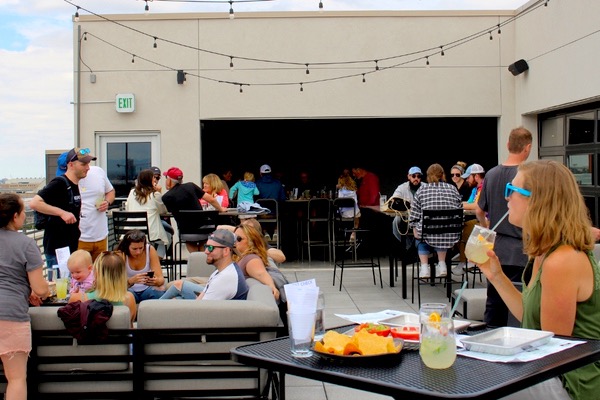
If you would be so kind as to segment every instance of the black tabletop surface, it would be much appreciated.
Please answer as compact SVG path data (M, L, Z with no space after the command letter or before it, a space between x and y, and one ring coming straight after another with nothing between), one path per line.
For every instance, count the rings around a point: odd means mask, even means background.
M456 398L489 399L498 398L573 369L600 359L600 341L592 340L538 360L521 363L496 363L458 356L453 366L444 370L432 370L423 365L417 350L403 350L400 362L395 365L378 365L374 362L364 365L345 365L328 361L315 354L308 358L295 358L291 356L289 340L287 337L238 347L232 350L232 358L239 362L289 374L369 391L404 399L421 399Z

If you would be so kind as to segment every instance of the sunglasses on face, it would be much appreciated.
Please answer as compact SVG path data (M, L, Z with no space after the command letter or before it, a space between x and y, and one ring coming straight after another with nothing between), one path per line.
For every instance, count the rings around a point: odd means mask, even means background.
M531 192L528 190L515 186L510 183L507 183L505 189L505 197L508 198L515 192L516 192L522 195L522 196L529 197L531 196Z
M83 149L79 149L71 159L69 162L72 162L78 159L79 156L84 156L91 153L89 148L81 148Z
M211 253L213 252L215 248L226 248L226 246L209 245L206 245L205 248L209 253Z
M459 177L462 175L459 173L451 173L451 176L454 177Z
M421 179L422 175L420 174L411 174L412 179L413 178L416 178Z

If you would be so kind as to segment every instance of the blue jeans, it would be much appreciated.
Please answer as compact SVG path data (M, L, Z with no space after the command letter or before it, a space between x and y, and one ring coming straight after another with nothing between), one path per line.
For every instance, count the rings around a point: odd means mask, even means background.
M416 242L417 253L421 255L427 255L433 252L447 252L448 250L449 249L440 248L436 248L431 246L424 241L420 239L416 239L415 238Z
M149 287L144 290L140 292L136 292L130 289L127 290L132 293L134 296L136 303L140 303L142 301L150 299L159 299L166 292L164 291L158 290L152 287Z
M163 295L160 299L188 299L193 300L197 298L198 294L204 290L204 286L202 285L187 281L183 281L182 284L181 291L173 284Z
M58 263L57 258L55 254L49 255L50 254L45 254L47 270L47 280L49 281L53 281L53 273L54 271L52 267L54 265L58 265ZM58 268L56 271L57 274L56 279L60 278L60 272Z

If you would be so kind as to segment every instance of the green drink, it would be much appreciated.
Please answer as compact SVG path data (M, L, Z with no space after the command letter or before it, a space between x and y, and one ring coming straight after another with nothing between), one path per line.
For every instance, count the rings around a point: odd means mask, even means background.
M455 361L456 357L456 345L453 320L444 318L440 321L422 322L421 327L420 346L419 353L424 364L428 367L434 369L443 369L451 367Z

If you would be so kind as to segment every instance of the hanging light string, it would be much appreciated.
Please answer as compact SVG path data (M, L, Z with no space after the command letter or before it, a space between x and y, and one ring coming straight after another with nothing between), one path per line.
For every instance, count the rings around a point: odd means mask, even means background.
M312 84L362 76L363 80L366 74L377 72L406 65L421 60L428 60L432 55L440 54L453 48L467 43L482 36L490 34L490 27L463 38L442 45L398 55L380 58L376 59L326 62L313 62L307 63L268 59L263 59L233 55L200 48L156 36L128 26L117 21L112 20L76 5L68 0L64 1L99 18L140 34L154 39L154 48L159 40L170 44L205 53L229 58L230 64L234 58L250 61L301 67L306 70L306 66L337 66L353 64L375 63L375 70L334 77L309 81L303 81L304 84ZM493 29L498 29L533 11L538 8L545 5L545 0L540 0L518 14L500 23L493 25ZM237 86L245 85L250 86L251 84L216 79L187 72L185 73L199 78L224 83L233 84ZM386 66L379 66L378 61L388 61L404 57L419 56L405 61ZM299 85L295 82L263 83L252 83L256 86L270 86ZM179 68L170 67L136 55L137 58L176 72ZM131 55L135 52L123 49L95 35L94 37L111 46ZM182 1L180 0L153 0L157 1ZM274 1L272 0L246 0L250 1ZM91 36L90 32L83 33ZM423 52L427 54L420 56Z

